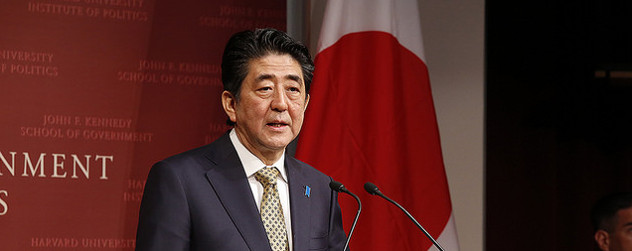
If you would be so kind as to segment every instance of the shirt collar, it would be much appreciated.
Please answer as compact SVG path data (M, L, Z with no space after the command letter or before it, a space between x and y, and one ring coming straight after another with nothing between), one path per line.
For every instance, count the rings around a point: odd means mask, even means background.
M240 141L234 128L232 128L229 134L230 139L237 152L239 158L242 164L247 177L251 177L254 174L261 169L266 166L262 161L248 150ZM279 171L284 181L287 182L287 178L284 164L285 154L285 148L284 151L280 158L271 166L275 166Z

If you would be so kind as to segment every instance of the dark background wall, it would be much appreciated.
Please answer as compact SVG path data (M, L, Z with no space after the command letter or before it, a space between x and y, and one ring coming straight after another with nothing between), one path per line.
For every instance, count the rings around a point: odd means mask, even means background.
M596 250L588 214L592 203L601 196L614 191L632 191L632 77L619 76L632 73L632 1L592 0L588 1L486 1L486 221L486 250Z

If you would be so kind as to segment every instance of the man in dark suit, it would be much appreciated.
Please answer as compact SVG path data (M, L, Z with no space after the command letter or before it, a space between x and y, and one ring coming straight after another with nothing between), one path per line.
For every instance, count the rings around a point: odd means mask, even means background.
M222 104L233 129L211 144L166 159L153 166L148 177L141 205L136 246L136 250L203 250L207 251L228 250L343 250L346 238L342 228L340 208L337 201L337 193L329 188L330 177L286 154L284 149L299 133L309 98L308 94L314 67L307 49L282 32L272 29L239 32L233 35L226 46L222 60L222 81L224 85Z

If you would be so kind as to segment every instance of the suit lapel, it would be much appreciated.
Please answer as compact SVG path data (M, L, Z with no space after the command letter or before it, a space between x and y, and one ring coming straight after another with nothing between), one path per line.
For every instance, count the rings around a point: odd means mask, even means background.
M309 240L310 218L311 199L306 194L306 186L311 186L306 176L303 172L300 165L292 158L286 155L286 168L288 176L291 210L293 241L294 249L295 251L308 249Z
M226 134L217 141L228 141L223 144L219 144L223 149L215 149L214 154L206 156L217 165L207 171L206 175L221 202L248 246L250 250L271 251L265 231L258 211L252 196L252 192L249 185L244 171L235 150Z

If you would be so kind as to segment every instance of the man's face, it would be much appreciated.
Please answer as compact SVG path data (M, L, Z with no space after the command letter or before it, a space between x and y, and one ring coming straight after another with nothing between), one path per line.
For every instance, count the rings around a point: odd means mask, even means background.
M622 209L617 212L616 223L612 232L613 233L607 233L603 230L599 230L596 236L599 235L599 231L602 231L604 236L603 241L599 241L597 238L597 242L602 250L613 251L632 251L632 208L628 208L626 209Z
M230 119L236 123L235 128L241 142L256 156L282 152L285 148L298 134L302 126L305 109L310 98L306 94L302 71L298 62L288 55L269 54L261 58L249 61L248 74L242 83L238 101L229 93L225 91L222 96L225 110Z

